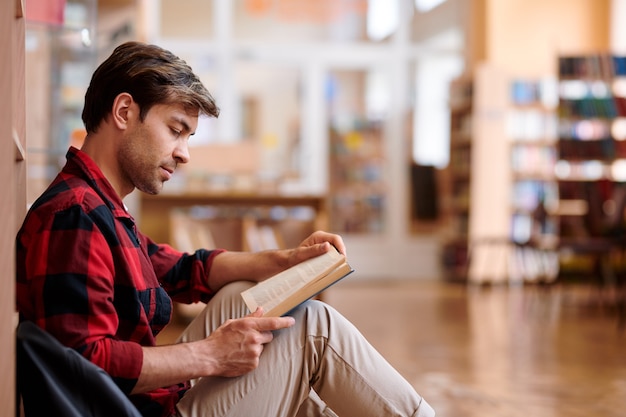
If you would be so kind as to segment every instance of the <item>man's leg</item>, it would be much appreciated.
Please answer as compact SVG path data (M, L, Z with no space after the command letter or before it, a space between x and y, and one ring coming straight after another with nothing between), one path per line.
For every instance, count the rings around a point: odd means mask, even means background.
M243 376L235 378L206 377L200 379L178 404L178 411L183 417L256 415L294 417L303 403L309 404L311 387L327 405L340 416L434 416L432 409L413 389L375 350L351 324L331 307L316 301L309 301L293 312L296 323L293 327L275 332L274 340L265 346L258 369ZM233 283L218 292L205 309L189 326L181 337L182 341L198 340L205 337L228 318L243 317L248 312L238 293L249 287L251 283Z

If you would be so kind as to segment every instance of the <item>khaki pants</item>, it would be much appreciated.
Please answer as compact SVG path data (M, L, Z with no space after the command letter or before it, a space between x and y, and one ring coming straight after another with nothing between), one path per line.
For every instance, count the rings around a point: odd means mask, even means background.
M276 331L272 342L265 346L258 369L236 378L206 377L192 382L192 387L177 404L177 411L181 417L215 417L220 416L289 417L338 416L347 417L434 416L434 411L415 391L412 387L364 338L353 325L331 307L318 301L309 301L291 313L297 322L293 327ZM199 316L192 321L181 337L181 342L203 339L227 319L241 317L249 313L239 294L252 284L245 282L237 282L228 285L218 292Z

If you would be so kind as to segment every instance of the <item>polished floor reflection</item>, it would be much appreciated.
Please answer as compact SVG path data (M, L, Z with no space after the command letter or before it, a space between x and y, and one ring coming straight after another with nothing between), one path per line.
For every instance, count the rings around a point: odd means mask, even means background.
M596 287L574 286L474 287L436 282L402 282L345 280L326 291L323 299L348 317L383 355L408 379L436 410L439 417L626 417L626 329L620 329L613 302L615 295L609 292L600 292ZM182 329L177 325L169 325L159 337L160 343L171 343Z
M626 415L626 331L620 330L616 314L612 306L613 294L590 287L577 286L525 287L472 287L434 282L418 283L378 282L366 283L345 281L327 291L324 298L355 323L368 338L435 408L439 417L477 416L502 417L586 417L593 416L614 417Z

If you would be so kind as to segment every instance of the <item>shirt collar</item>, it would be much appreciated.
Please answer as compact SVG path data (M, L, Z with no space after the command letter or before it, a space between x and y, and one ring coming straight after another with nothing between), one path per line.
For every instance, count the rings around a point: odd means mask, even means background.
M84 152L72 146L66 154L67 162L62 171L79 176L86 180L103 199L117 217L128 217L132 219L125 206L121 198L114 189L97 164Z

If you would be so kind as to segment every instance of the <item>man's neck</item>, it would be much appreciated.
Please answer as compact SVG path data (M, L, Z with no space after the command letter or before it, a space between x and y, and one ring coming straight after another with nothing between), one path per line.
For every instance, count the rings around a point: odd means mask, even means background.
M91 158L100 169L105 177L122 200L135 189L134 188L126 189L121 184L118 166L115 162L117 157L114 138L106 135L104 126L100 126L99 131L95 133L88 134L81 149L85 153Z

